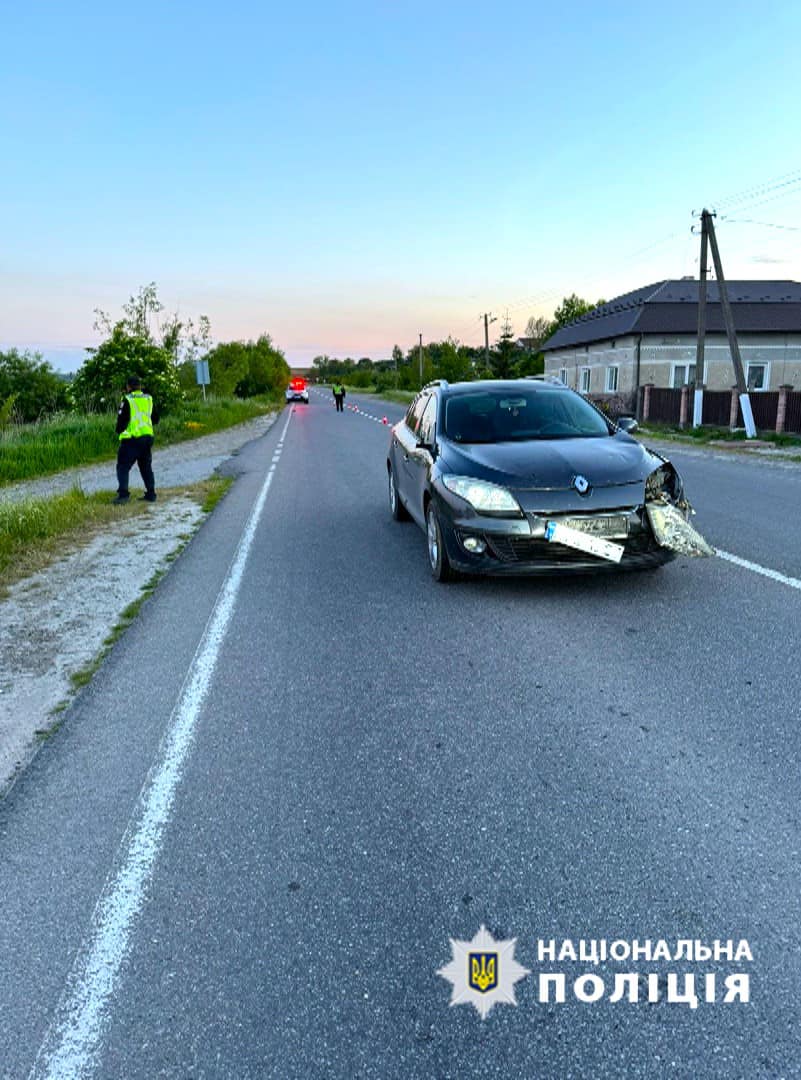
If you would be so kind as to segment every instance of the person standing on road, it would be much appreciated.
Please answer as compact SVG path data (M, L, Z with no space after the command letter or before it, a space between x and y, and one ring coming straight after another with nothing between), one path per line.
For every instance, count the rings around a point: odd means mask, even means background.
M344 412L344 407L343 403L345 395L345 386L340 382L338 381L333 384L332 388L335 400L336 411Z
M126 393L119 408L116 425L116 432L119 437L119 443L116 468L118 486L117 497L112 501L116 504L128 503L130 497L129 486L129 473L135 462L138 466L145 488L144 501L156 502L156 495L152 461L153 430L160 418L151 396L142 392L139 377L132 376L127 379Z

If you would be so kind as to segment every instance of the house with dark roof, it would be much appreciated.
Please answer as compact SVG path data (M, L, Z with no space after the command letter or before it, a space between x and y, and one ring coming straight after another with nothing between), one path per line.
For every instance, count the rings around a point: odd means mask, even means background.
M695 382L699 281L691 278L654 283L607 302L559 330L541 347L545 357L545 372L560 377L565 383L596 399L613 398L617 408L634 410L639 386L674 388ZM789 385L801 389L801 283L790 281L732 281L726 283L748 387L753 392L774 390ZM710 390L729 390L735 381L717 282L707 281L705 357L705 387Z

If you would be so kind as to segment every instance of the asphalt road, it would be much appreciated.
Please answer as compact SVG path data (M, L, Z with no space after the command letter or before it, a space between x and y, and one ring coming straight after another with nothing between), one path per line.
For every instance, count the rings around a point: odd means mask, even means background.
M657 572L571 580L472 580L441 587L430 579L421 530L391 522L386 503L384 412L392 423L403 410L381 403L336 415L327 395L315 392L229 463L238 479L0 808L0 1075L132 1077L787 1077L801 1075L799 996L801 985L801 801L798 650L801 589L722 559L679 560ZM676 451L703 534L720 549L792 579L801 578L801 469ZM498 1003L484 1022L470 1003L449 1007L452 986L436 972L452 960L450 938L469 942L482 924L498 939L517 939L515 959L532 973L515 985L517 1008ZM749 941L753 962L538 962L536 941L684 939ZM718 999L693 1007L667 1000L668 972L718 975ZM659 974L660 1000L609 1001L615 973ZM566 975L567 1002L539 1001L541 971ZM750 976L750 1002L722 1002L723 979L734 972ZM576 999L573 982L591 973L608 989L595 1003Z

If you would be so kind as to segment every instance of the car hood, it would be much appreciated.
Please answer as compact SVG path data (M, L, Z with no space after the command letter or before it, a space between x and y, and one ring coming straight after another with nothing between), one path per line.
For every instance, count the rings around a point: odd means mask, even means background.
M448 472L462 473L518 490L570 490L575 475L583 475L593 488L611 487L642 482L662 461L622 431L608 438L578 438L483 444L457 445L447 440L442 440L442 458Z

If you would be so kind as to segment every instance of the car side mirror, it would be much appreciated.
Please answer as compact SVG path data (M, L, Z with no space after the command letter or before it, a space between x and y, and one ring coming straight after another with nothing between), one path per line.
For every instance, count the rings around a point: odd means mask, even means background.
M637 420L632 417L620 417L616 422L617 427L621 430L629 434L633 434L639 427Z

